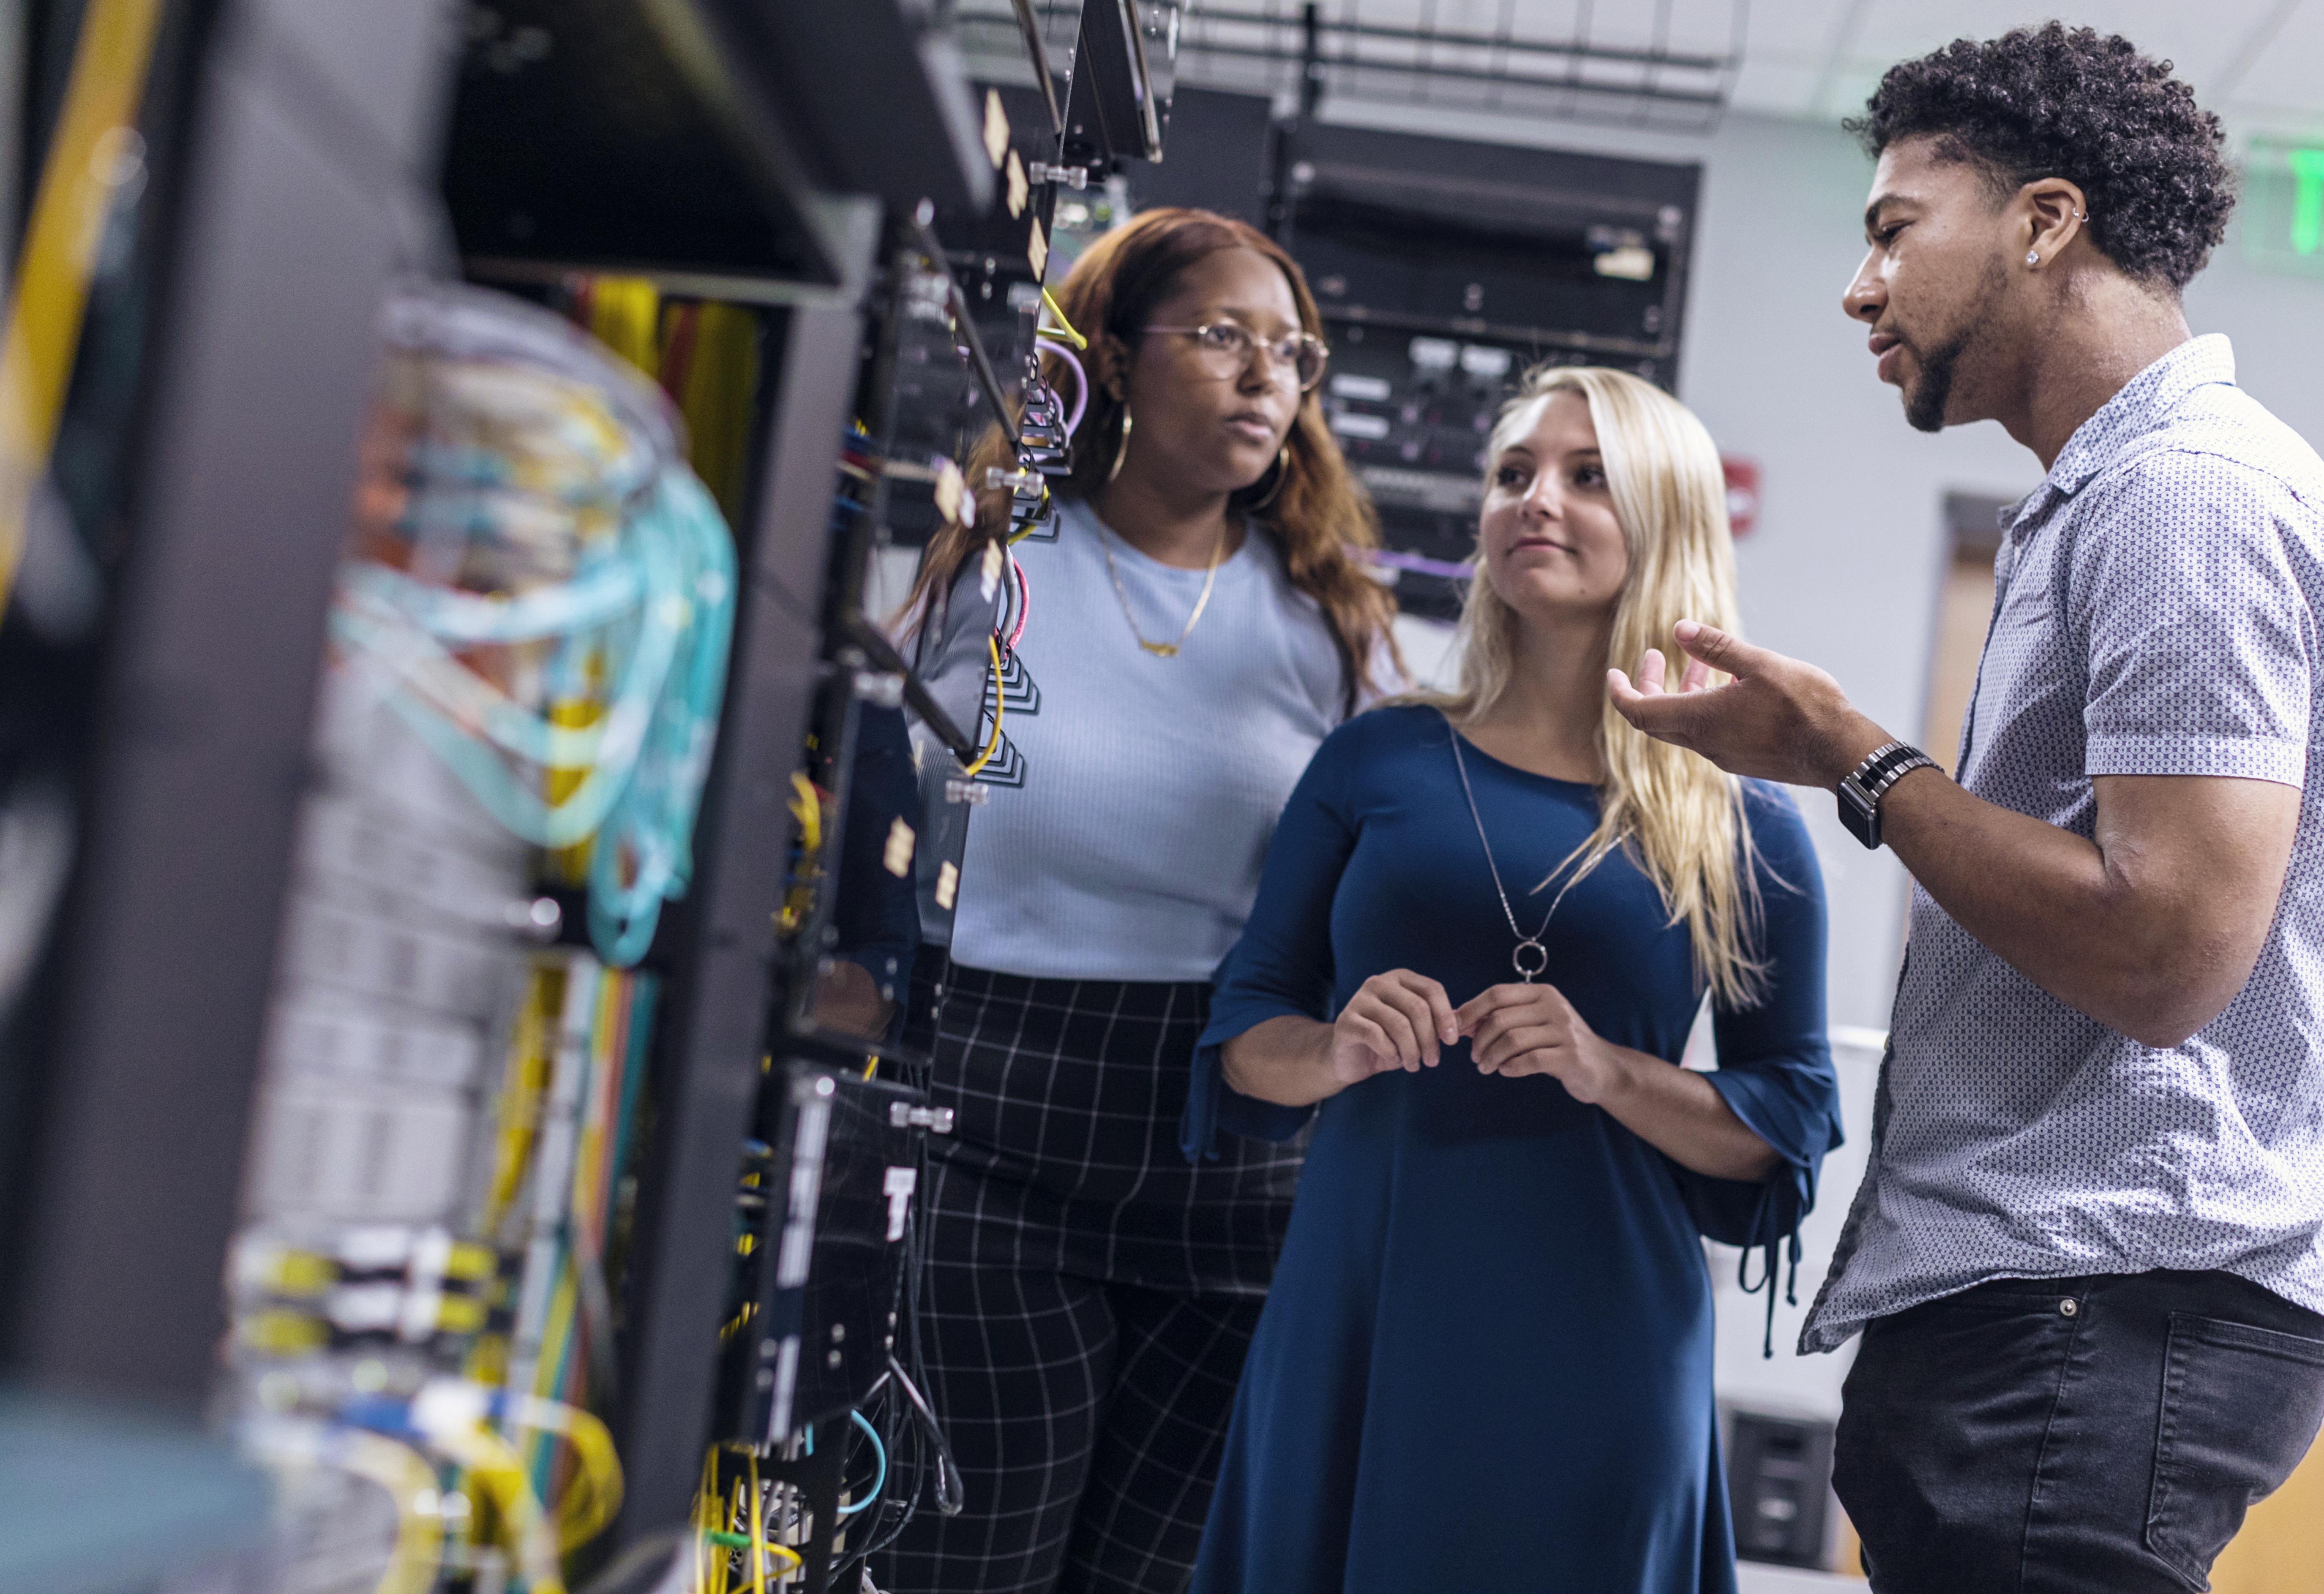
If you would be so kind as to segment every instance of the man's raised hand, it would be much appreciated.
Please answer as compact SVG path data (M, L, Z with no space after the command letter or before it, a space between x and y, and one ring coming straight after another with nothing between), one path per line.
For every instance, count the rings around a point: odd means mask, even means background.
M1646 734L1701 754L1731 774L1830 788L1887 737L1855 709L1826 672L1688 619L1674 627L1675 641L1688 660L1675 686L1666 686L1667 665L1659 650L1648 650L1640 662L1636 681L1619 668L1609 669L1609 690L1618 712ZM1714 670L1732 677L1716 686L1711 684Z

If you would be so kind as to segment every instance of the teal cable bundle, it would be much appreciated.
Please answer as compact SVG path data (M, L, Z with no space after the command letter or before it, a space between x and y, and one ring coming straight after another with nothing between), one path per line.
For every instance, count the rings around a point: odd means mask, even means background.
M425 373L422 425L401 458L410 494L392 534L438 581L369 557L345 563L329 624L335 643L376 665L390 684L386 703L502 827L551 852L591 842L588 922L592 942L607 965L633 966L650 947L663 904L683 895L692 877L691 841L723 700L737 585L733 539L712 498L679 459L676 430L659 394L542 312L471 290L429 285L390 302L389 340ZM596 704L590 723L558 723L549 705ZM522 548L529 564L495 567L503 551ZM513 592L473 590L505 581ZM488 661L510 650L507 668Z
M429 585L378 565L356 562L345 570L332 622L336 638L368 652L389 668L401 688L392 700L401 714L454 768L498 822L536 845L562 849L595 834L642 750L696 607L687 598L684 552L648 511L623 527L617 551L595 563L622 567L510 600L483 598ZM611 704L595 724L562 727L510 697L454 658L454 648L573 639L619 624L632 615L634 631ZM492 748L546 769L588 771L579 788L554 805L516 778ZM443 740L447 732L462 742L489 742L464 751ZM503 610L501 625L490 625L492 605Z
M691 880L693 829L715 743L732 633L736 585L733 545L724 521L705 487L688 473L665 472L643 521L653 522L679 552L693 620L658 706L636 771L600 833L592 861L588 916L592 940L607 963L628 967L641 958L650 943L662 904L683 895Z
M593 943L608 965L632 967L650 946L662 904L683 895L691 879L691 835L715 742L733 626L736 569L730 535L708 493L685 470L670 467L653 486L642 509L623 525L616 549L564 584L501 599L435 587L374 563L354 562L344 574L331 623L336 640L383 663L397 683L389 704L502 825L539 847L561 849L594 838L588 921ZM576 638L627 620L632 632L607 711L589 727L562 727L512 700L458 662L454 648ZM524 777L543 769L586 770L578 786L554 804Z

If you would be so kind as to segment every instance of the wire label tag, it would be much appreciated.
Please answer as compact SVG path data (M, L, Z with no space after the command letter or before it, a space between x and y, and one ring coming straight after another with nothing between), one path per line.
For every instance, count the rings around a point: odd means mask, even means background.
M1009 152L1011 140L1011 128L997 91L989 88L985 100L982 135L985 150L993 166L999 170Z
M904 1236L910 1202L917 1186L917 1169L909 1166L890 1166L886 1170L883 1192L888 1202L888 1223L885 1239L891 1243L900 1240Z

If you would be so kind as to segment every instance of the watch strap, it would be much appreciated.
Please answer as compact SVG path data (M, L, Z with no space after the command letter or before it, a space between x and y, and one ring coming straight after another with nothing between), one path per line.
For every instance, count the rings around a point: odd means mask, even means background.
M1877 748L1870 753L1843 779L1868 792L1872 784L1893 760L1912 755L1914 750L1900 741L1892 740Z
M1848 828L1869 850L1881 845L1881 798L1905 774L1923 767L1935 767L1935 761L1916 747L1893 740L1876 750L1841 780L1838 793L1840 817Z
M1905 774L1923 767L1935 767L1935 760L1917 748L1904 746L1900 756L1891 758L1877 774L1868 778L1864 783L1867 794L1877 801Z

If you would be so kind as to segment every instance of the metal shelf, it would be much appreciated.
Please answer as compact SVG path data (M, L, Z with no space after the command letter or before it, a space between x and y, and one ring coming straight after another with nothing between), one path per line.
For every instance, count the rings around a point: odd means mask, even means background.
M706 8L690 0L506 0L475 14L459 68L443 187L463 253L616 269L650 265L831 284L839 281L843 220L817 191L807 161L771 103L764 82L738 69Z
M1572 32L1549 34L1507 5L1492 29L1438 24L1435 5L1403 0L1346 8L1271 0L1201 0L1189 7L1181 50L1183 77L1209 88L1269 94L1285 91L1378 104L1422 104L1532 119L1547 117L1699 131L1714 125L1725 108L1741 60L1748 9L1744 0L1698 6L1675 21L1668 5L1653 12L1653 23L1601 8L1594 31L1589 7L1581 8Z
M922 198L980 213L991 203L994 178L953 34L899 0L851 0L844 6L767 6L737 0L502 0L475 13L459 69L443 186L463 255L505 279L527 263L710 280L835 285L849 248L844 196L868 194L907 211Z

